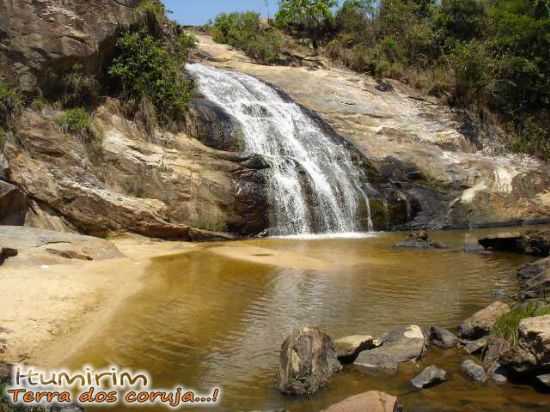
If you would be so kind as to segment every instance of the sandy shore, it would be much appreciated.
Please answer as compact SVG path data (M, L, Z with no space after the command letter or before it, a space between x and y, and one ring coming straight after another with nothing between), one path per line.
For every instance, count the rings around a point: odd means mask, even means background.
M37 259L7 261L0 269L0 362L24 362L40 366L50 366L71 355L87 338L94 335L129 297L140 290L146 270L153 257L191 250L195 245L182 242L157 242L144 239L123 238L112 240L126 257L113 259L87 262L76 260L67 260L69 264L37 264Z

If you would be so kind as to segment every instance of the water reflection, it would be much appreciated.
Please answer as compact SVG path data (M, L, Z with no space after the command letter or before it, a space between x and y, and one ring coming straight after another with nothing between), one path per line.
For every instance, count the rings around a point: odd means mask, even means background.
M514 294L516 290L515 270L529 258L507 254L489 255L467 254L462 251L466 232L448 232L437 235L437 240L449 243L453 249L446 251L419 251L395 250L390 246L403 235L382 234L374 238L305 240L301 239L272 239L224 244L206 245L186 254L156 259L150 267L147 288L126 306L100 336L89 344L85 351L69 362L74 368L88 362L98 366L113 364L151 371L156 387L171 387L180 383L204 392L217 385L224 387L224 399L218 410L225 411L263 409L287 407L292 411L318 411L329 404L365 390L380 389L402 395L409 411L482 411L501 410L512 411L543 410L545 397L525 388L474 387L463 379L458 371L460 357L438 352L430 354L427 362L434 362L449 369L451 381L433 390L410 394L406 381L418 370L408 365L394 378L367 377L352 370L340 374L329 388L309 400L293 400L282 397L276 390L276 377L280 344L293 328L306 325L319 326L334 337L360 333L380 334L395 326L415 323L423 326L436 325L453 327L476 310L492 302L497 294ZM280 267L258 263L262 259L279 261ZM303 255L302 263L293 261ZM238 258L231 258L231 249Z

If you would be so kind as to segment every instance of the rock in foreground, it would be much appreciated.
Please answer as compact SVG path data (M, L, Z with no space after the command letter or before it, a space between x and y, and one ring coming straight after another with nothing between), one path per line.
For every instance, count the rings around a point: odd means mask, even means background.
M403 412L402 406L399 403L397 398L382 392L374 391L368 392L353 396L331 406L323 412Z
M415 388L420 389L427 388L442 383L446 381L446 371L435 366L436 365L431 365L423 370L421 373L411 380L411 383Z
M486 335L489 333L496 322L501 316L507 313L511 310L508 304L498 301L496 301L486 308L477 312L469 318L465 320L459 328L459 334L462 338L471 339L477 339Z
M487 380L487 376L485 371L483 367L479 365L472 360L468 359L461 364L461 368L467 377L474 381L479 383L483 383Z
M279 387L282 392L289 395L303 395L315 393L322 387L328 384L330 378L343 368L337 358L336 352L331 338L316 328L305 327L294 331L285 341L282 346L280 356L280 383Z
M358 357L354 364L362 368L395 372L398 368L399 363L420 359L425 351L425 337L420 327L416 325L412 325L407 327L402 327L394 330L382 337L380 347L370 350L362 352Z
M438 347L445 349L449 349L457 346L458 342L458 338L453 333L446 329L435 326L430 327L430 343Z
M334 343L337 354L338 360L343 364L353 363L362 351L372 349L378 346L377 341L372 336L366 335L355 335L351 336L345 337L336 340Z

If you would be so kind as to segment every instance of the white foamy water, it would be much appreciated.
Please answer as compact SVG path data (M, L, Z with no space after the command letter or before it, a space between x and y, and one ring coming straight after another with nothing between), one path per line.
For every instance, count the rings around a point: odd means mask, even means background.
M372 230L369 201L366 191L364 174L353 165L349 149L341 142L326 133L296 104L285 99L273 88L253 77L235 72L222 70L199 64L190 64L186 68L197 80L200 91L210 100L221 107L238 121L244 136L245 152L260 154L271 164L268 191L271 208L271 233L277 235L325 233L346 233Z

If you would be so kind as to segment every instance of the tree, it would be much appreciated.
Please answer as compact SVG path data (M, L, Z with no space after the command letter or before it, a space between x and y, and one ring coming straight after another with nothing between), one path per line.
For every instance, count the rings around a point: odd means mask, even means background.
M281 28L307 36L312 42L316 50L320 41L331 31L334 20L333 9L337 4L337 0L281 0L279 10L275 17L276 25Z

